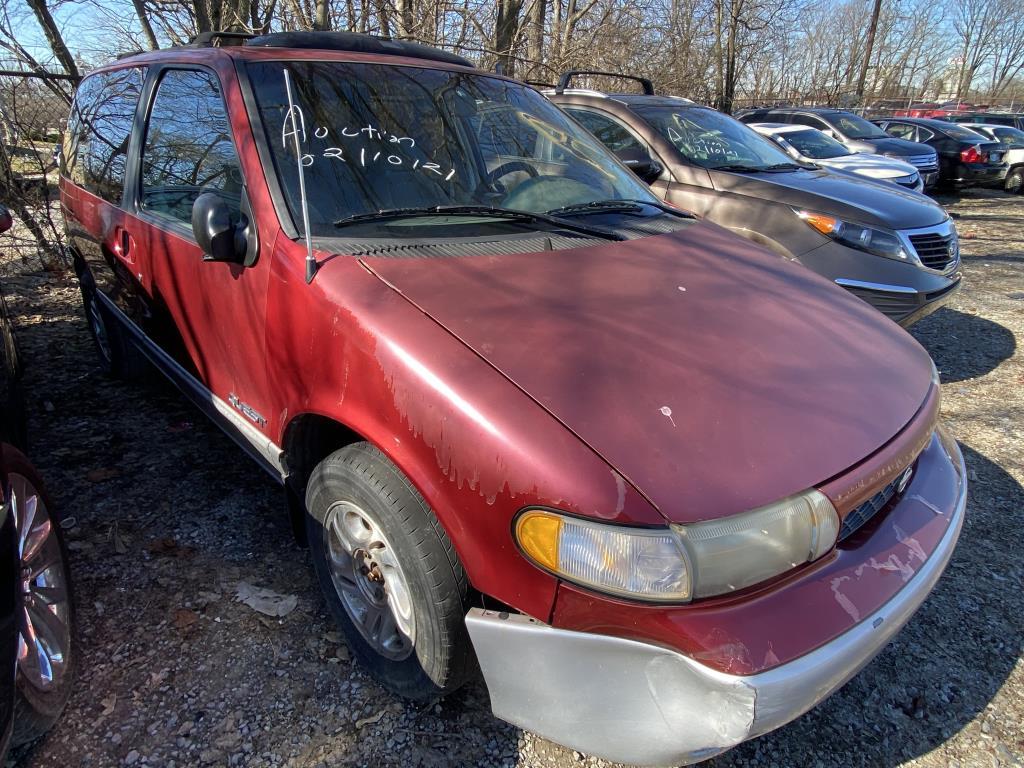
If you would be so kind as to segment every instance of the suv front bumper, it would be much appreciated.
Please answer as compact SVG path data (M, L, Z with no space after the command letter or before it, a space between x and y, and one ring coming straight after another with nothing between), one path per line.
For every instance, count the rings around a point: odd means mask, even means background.
M951 556L963 524L967 485L962 456L957 451L960 485L947 529L923 565L888 602L840 636L795 660L757 674L740 676L717 671L673 650L622 638L555 628L522 615L472 609L465 619L488 687L495 716L574 749L615 761L652 765L687 764L706 759L795 719L838 689L868 663L908 621L934 587Z

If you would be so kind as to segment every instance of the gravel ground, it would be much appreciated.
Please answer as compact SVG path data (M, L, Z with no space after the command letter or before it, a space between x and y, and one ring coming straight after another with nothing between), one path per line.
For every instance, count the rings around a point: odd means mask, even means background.
M130 387L105 379L97 370L74 279L29 269L5 254L5 284L27 364L31 452L68 524L80 635L80 670L68 709L48 739L11 760L27 768L124 766L283 766L303 768L357 765L473 765L540 766L605 765L493 719L481 682L430 706L412 706L387 693L352 662L317 593L307 552L294 544L281 491L166 384L156 381ZM966 286L954 303L917 325L913 332L934 356L943 379L943 414L963 444L972 484L967 522L956 555L932 597L887 650L832 699L792 724L712 761L710 766L1024 766L1024 665L1021 661L1024 612L1020 535L1024 521L1024 453L1021 440L1024 319L1024 198L978 191L962 198L945 198L963 235ZM297 596L297 605L284 619L268 618L235 599L240 582Z

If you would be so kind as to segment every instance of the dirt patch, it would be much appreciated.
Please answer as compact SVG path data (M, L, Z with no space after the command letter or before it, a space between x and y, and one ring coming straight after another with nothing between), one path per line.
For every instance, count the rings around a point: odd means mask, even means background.
M38 271L5 253L5 291L18 324L26 370L32 456L68 523L81 643L79 677L68 709L50 737L19 759L22 766L270 766L425 765L569 766L606 764L518 731L492 717L482 683L428 706L413 706L386 693L355 665L319 599L307 552L294 544L280 489L168 385L156 380L130 386L104 379L95 362L74 279ZM968 517L960 544L945 576L917 616L884 653L836 695L797 722L708 763L712 765L929 766L1021 765L1024 761L1024 691L1021 532L1024 527L1024 394L1024 198L980 191L947 201L962 234L966 285L951 305L918 324L913 333L932 354L943 377L943 416L964 445L971 484ZM276 611L260 612L238 598L270 589Z

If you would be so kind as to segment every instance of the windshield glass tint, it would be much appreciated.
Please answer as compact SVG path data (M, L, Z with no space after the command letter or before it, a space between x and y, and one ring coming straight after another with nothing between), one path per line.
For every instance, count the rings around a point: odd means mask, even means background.
M830 120L839 130L845 136L852 139L885 138L886 134L877 126L859 116L852 113L842 113L830 116Z
M648 190L587 133L536 92L513 82L488 76L426 68L338 62L289 62L312 234L322 236L338 235L334 223L348 217L390 209L458 205L484 205L538 213L568 205L611 199L655 200ZM276 172L294 222L300 230L302 221L297 166L282 61L247 65ZM445 226L457 226L460 222L448 217Z
M686 159L697 165L711 169L726 166L743 166L756 169L783 164L792 164L792 159L774 144L747 126L728 116L708 108L637 107L636 111L641 115L662 135L667 138Z
M818 130L808 129L808 130L789 132L781 134L782 138L794 147L804 156L813 159L827 159L845 156L851 154L845 146Z

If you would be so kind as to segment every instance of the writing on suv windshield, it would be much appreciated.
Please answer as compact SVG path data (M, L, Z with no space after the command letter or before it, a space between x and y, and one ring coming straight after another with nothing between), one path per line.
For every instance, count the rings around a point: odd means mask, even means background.
M687 161L708 169L741 172L772 171L785 171L801 168L790 157L773 143L742 123L728 116L711 109L695 107L645 107L636 109L653 127L673 144Z
M473 206L537 213L598 201L614 200L655 201L651 194L633 174L612 160L606 150L539 94L516 83L484 75L421 68L341 62L257 62L247 66L280 187L296 225L302 222L295 143L297 137L306 185L311 234L324 237L338 237L338 221L358 223L345 231L355 236L401 236L431 223L431 218L416 216L415 227L397 226L398 215L372 216L377 212ZM432 220L447 227L474 222L471 216L438 216ZM282 72L287 65L293 85L293 106L290 110ZM535 219L506 217L494 220L522 224Z

